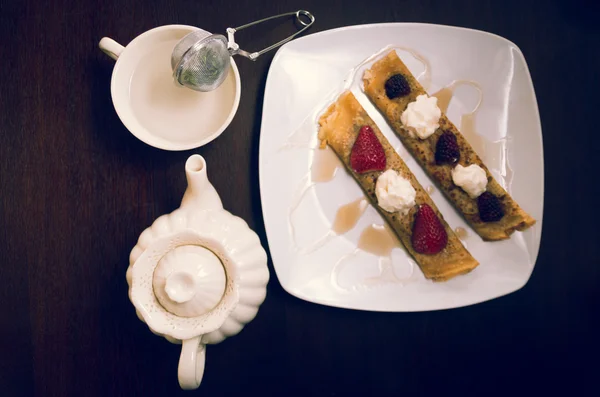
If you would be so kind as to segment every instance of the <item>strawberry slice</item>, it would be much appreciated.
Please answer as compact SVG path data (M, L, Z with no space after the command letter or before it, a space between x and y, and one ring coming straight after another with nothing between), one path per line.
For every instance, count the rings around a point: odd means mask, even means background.
M386 159L384 150L373 130L370 126L363 126L360 130L355 142L352 148L350 156L350 165L354 171L361 174L372 171L381 171L385 169L386 165Z
M441 251L447 245L448 237L443 225L442 224L434 211L429 205L423 203L419 208L415 216L413 227L413 231L411 239L414 251L423 254L435 254Z

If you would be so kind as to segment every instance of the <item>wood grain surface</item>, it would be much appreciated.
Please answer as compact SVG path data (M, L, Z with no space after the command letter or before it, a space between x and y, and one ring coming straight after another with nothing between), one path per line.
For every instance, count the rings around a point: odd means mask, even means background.
M163 396L186 395L334 396L537 395L585 395L597 388L600 303L599 194L596 160L600 149L598 120L600 74L598 1L460 0L324 1L108 0L0 1L0 286L0 396ZM301 8L309 10L318 18L310 33L348 25L383 22L422 22L460 26L488 31L508 38L523 50L533 79L542 121L545 157L545 213L540 254L532 278L522 290L499 299L462 309L419 313L374 313L330 308L298 300L283 291L272 268L267 297L256 318L239 335L209 349L205 377L199 391L181 392L176 375L179 348L154 335L137 318L127 296L126 272L129 252L140 234L156 217L177 208L186 185L183 166L190 153L202 153L210 166L210 177L228 210L244 218L267 246L261 210L258 175L258 146L265 80L274 53L265 54L255 62L238 59L243 89L238 113L224 134L205 148L183 152L168 152L149 147L132 136L118 119L109 96L113 62L97 48L100 38L107 35L125 44L149 28L172 23L190 24L215 32L274 14ZM248 29L238 36L244 48L259 49L291 31L289 24Z

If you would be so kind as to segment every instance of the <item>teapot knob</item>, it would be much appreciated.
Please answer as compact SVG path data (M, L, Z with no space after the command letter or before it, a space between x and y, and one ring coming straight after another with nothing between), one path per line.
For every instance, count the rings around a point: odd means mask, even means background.
M226 283L226 274L221 260L211 251L199 245L183 245L171 250L161 259L155 268L152 283L154 294L161 305L169 312L181 317L195 317L207 313L216 307L225 293Z
M165 286L164 288L166 293L171 300L178 303L184 303L190 301L195 296L198 282L197 276L187 271L178 271L170 274L166 279Z

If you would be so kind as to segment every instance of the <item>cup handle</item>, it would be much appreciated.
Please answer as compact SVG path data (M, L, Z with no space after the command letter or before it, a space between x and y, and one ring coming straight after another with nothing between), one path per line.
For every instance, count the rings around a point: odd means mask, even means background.
M198 388L202 380L205 366L206 346L201 341L202 336L199 336L194 338L182 341L182 348L178 368L178 378L181 389L190 390Z
M124 49L124 47L115 41L107 37L103 37L99 43L99 48L114 60L117 60L120 55Z

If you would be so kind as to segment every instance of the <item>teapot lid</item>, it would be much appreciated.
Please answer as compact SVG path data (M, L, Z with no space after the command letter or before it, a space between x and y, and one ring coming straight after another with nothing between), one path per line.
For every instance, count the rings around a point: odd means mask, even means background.
M238 269L235 265L236 262L227 251L223 250L223 245L210 238L204 233L188 229L154 238L130 268L128 279L130 286L129 295L140 317L156 333L178 340L183 340L213 332L221 327L235 308L239 300ZM145 236L140 237L146 241Z
M173 249L160 259L154 271L152 283L154 293L159 303L169 312L182 317L196 317L213 310L221 300L225 293L226 283L226 274L220 259L211 251L201 245L183 245Z
M152 331L172 341L181 341L201 335L203 343L218 343L227 337L237 334L255 315L266 294L266 285L269 278L266 253L262 247L258 237L241 218L235 216L224 210L196 210L191 207L187 209L178 209L169 214L161 216L141 234L130 255L130 264L126 276L129 287L129 298L135 307L138 317L147 324Z

